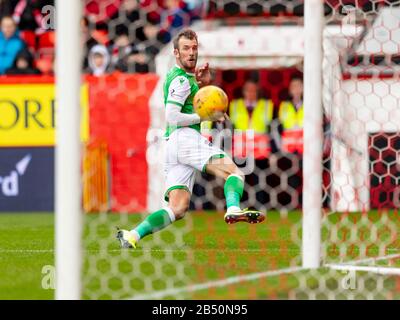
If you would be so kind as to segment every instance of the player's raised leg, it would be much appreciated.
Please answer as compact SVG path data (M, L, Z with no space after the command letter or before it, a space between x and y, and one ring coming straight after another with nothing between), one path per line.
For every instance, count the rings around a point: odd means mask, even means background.
M117 238L120 242L122 248L135 248L139 240L146 236L154 233L163 229L177 220L182 219L185 215L189 207L190 195L189 191L185 189L175 189L169 192L169 201L168 206L153 213L148 216L136 227L130 231L126 230L119 230L117 234Z
M227 211L224 218L226 222L230 224L242 221L250 223L257 223L262 222L265 218L265 214L257 210L241 209L240 206L240 200L243 194L244 188L244 175L242 172L230 158L225 156L224 158L217 158L219 159L212 158L206 166L206 172L225 179L224 192L227 205Z

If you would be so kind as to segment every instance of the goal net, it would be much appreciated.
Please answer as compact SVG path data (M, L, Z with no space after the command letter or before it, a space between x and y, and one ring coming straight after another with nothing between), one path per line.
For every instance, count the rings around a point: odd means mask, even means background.
M84 216L82 242L81 297L87 299L399 299L400 249L399 237L400 105L399 57L400 39L400 3L396 1L329 0L323 1L238 1L110 1L101 2L89 16L88 31L92 38L111 52L110 65L105 75L85 77L89 84L90 142L83 147L82 183ZM197 33L199 40L199 65L209 61L214 84L224 89L230 98L229 120L222 124L202 123L202 134L224 149L246 174L242 205L267 212L266 222L255 225L242 223L227 225L223 220L226 207L222 180L198 171L192 194L189 213L185 217L161 231L143 239L136 250L121 249L115 237L116 227L131 229L150 213L164 207L164 189L165 120L162 88L166 73L175 63L171 40L181 28L190 26ZM256 97L248 105L253 87ZM84 0L87 9L92 1ZM128 67L121 69L121 60Z

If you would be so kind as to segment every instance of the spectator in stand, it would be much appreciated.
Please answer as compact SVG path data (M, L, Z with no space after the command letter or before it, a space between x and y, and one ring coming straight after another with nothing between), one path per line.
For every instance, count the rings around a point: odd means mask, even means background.
M303 118L304 114L303 95L303 76L293 75L290 81L288 89L288 96L286 100L281 102L278 111L279 126L280 138L281 136L280 148L283 157L287 157L292 160L286 162L282 162L283 166L280 168L285 172L292 172L287 181L288 185L291 189L297 191L290 197L297 202L300 207L302 203L302 190L303 146ZM327 164L324 160L324 165L328 165Z
M146 19L147 21L151 21L153 23L160 23L161 19L161 13L166 9L165 4L165 0L139 0L140 2L140 6L143 11L146 12Z
M28 49L24 48L18 54L15 60L14 64L12 68L7 69L6 74L9 75L37 75L42 74L40 70L34 67L34 60L32 55Z
M201 18L201 16L202 12L207 5L205 1L201 0L184 0L184 2L186 5L187 9L190 13L191 18L192 22Z
M82 36L81 38L83 49L83 54L84 58L83 65L83 69L87 69L89 67L88 60L88 56L90 51L94 46L99 44L97 40L92 36L89 25L89 20L85 17L81 19L81 32Z
M161 48L163 44L158 40L160 30L159 26L150 21L143 27L144 40L136 45L135 46L140 55L135 57L136 66L133 70L137 70L142 73L147 72L155 72L155 56L159 53Z
M279 117L281 136L281 151L285 153L296 153L302 156L303 152L303 78L295 75L291 80L288 88L289 94L289 99L282 101L279 107Z
M114 55L114 62L117 56L116 69L125 72L133 73L137 72L140 73L155 72L154 58L159 52L162 45L158 40L159 26L151 21L148 21L143 28L143 33L142 42L140 38L134 45L130 44L127 35L120 35L116 40L116 47L113 51Z
M149 59L147 55L143 52L138 51L137 49L133 49L133 51L128 55L118 62L116 69L122 72L133 73L147 73L155 70L150 70L149 63L148 64Z
M169 42L178 30L182 28L191 24L191 16L186 3L181 0L165 0L165 5L167 9L162 13L161 17L161 21L162 35L161 40L165 43Z
M90 51L88 59L89 67L87 70L87 72L95 76L101 76L109 72L110 60L110 55L106 47L102 45L96 45Z
M125 34L130 34L131 25L140 19L140 5L138 0L123 0L120 8L111 18L109 25L109 36L111 39L117 36ZM137 35L133 34L129 36L137 36L144 31L138 30L143 28L139 26L136 30L136 34Z
M133 46L127 34L122 34L118 36L117 36L112 47L112 52L111 63L113 66L117 65L120 61L126 58L133 50Z
M1 22L0 43L0 75L5 73L7 69L13 66L16 57L18 53L21 49L25 47L24 42L20 39L16 24L10 15L2 18Z
M145 38L143 42L145 54L146 53L153 61L155 57L160 51L162 44L158 39L160 29L158 25L150 22L148 22L144 27L143 29Z
M254 155L256 159L265 159L269 157L270 153L276 151L276 147L271 135L271 126L274 116L274 108L272 100L263 97L259 86L258 79L249 78L244 84L242 88L242 97L232 100L229 107L229 113L234 129L238 132L243 132L248 130L252 130L254 134Z
M47 58L43 58L36 61L36 66L40 71L43 75L52 76L54 75L54 63L55 65L54 57L45 57Z

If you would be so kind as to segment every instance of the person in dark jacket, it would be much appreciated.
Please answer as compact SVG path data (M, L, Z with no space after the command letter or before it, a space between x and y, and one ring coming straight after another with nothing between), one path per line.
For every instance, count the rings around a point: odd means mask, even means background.
M21 49L25 47L23 40L19 36L19 32L18 32L16 24L12 18L13 17L5 16L1 21L0 44L0 75L5 73L7 69L13 66L16 57L18 53Z
M7 69L6 74L9 75L37 75L41 74L40 70L34 67L34 60L32 55L28 49L24 48L18 54L15 60L13 67Z
M89 67L89 63L88 59L89 53L93 47L99 44L97 40L93 38L90 28L90 23L88 19L89 18L83 17L81 20L81 40L83 44L83 68L84 70L88 68Z

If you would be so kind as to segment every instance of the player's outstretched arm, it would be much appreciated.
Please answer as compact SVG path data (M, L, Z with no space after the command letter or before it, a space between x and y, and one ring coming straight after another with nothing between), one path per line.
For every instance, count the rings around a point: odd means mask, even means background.
M181 126L186 126L196 124L201 122L201 120L200 116L195 113L193 114L186 114L181 112L181 107L173 104L167 104L166 111L166 119L169 124L171 124Z

